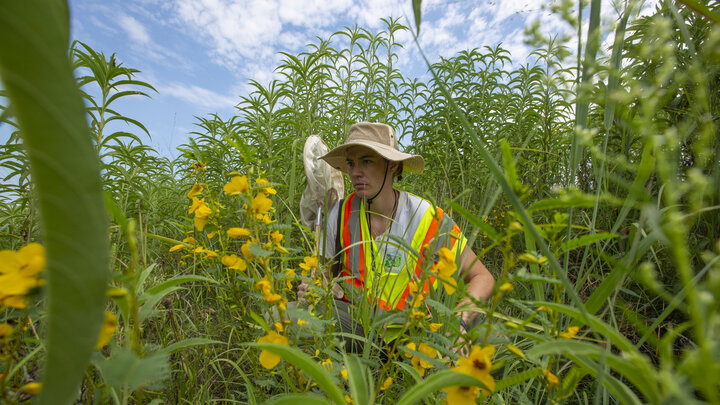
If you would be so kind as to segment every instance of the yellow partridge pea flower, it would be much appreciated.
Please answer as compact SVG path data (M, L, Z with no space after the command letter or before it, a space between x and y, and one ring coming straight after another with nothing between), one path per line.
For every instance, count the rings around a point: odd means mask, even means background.
M42 285L44 281L39 278L39 273L46 267L46 257L45 248L41 245L37 243L30 243L17 251L7 250L0 251L0 306L12 307L20 309L25 308L25 296L31 289Z
M196 197L192 197L193 202L189 209L189 213L195 213L194 222L194 226L201 232L204 228L204 227L208 220L209 215L212 214L212 210L207 206L203 199L199 199Z
M250 232L248 229L244 228L236 227L232 227L227 230L227 236L231 238L246 237L250 236Z
M187 197L192 199L192 198L197 196L201 194L203 189L202 185L198 184L194 184L192 188L187 194Z
M247 266L246 261L234 254L230 255L224 256L221 260L222 264L230 269L242 271L246 270Z
M241 176L237 175L233 176L230 182L224 185L223 189L226 194L231 195L235 195L249 191L249 184L246 176Z
M114 313L110 312L105 312L105 318L96 345L96 349L100 349L106 345L110 340L113 334L117 331L118 319Z
M444 288L448 294L453 294L456 290L457 283L453 275L457 268L455 261L455 256L452 251L444 247L439 249L438 253L439 257L439 261L433 266L432 271L437 274L438 278L442 280Z
M571 328L570 326L566 332L561 332L560 331L559 336L565 339L571 339L576 336L580 328L577 326L572 326Z
M479 394L480 388L476 386L452 386L443 389L443 391L447 392L447 395L445 403L449 405L476 405L476 398Z
M260 355L259 360L262 366L267 369L271 369L275 367L280 361L280 356L271 352L266 350L262 350ZM259 338L257 343L267 343L284 345L288 345L288 339L274 331L269 331L267 335Z
M495 352L494 346L485 346L487 347L474 346L471 351L470 355L467 357L460 357L458 361L458 366L451 369L471 376L472 376L482 382L487 388L482 390L486 395L495 389L495 383L494 379L490 374L490 370L492 365L491 358Z

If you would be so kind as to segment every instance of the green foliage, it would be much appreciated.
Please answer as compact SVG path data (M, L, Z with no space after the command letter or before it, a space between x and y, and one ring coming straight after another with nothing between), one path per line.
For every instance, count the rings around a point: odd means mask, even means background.
M105 233L108 222L102 199L97 156L92 150L80 95L73 78L67 55L69 24L67 4L61 1L22 3L6 1L1 4L0 33L4 39L0 45L0 73L20 129L33 177L43 226L42 233L48 256L48 304L47 349L40 403L69 403L74 397L88 363L99 330L102 313L103 293L106 282L109 254Z
M101 175L114 225L96 235L89 259L101 260L102 240L111 240L113 267L107 307L123 318L112 344L96 355L82 386L80 400L88 402L165 402L332 403L434 403L447 398L442 388L486 386L454 368L464 348L494 346L490 374L496 381L491 403L720 403L718 338L720 283L720 146L717 123L720 112L720 35L717 4L661 2L653 15L637 18L638 3L619 9L614 41L606 59L599 34L608 30L597 1L590 2L588 27L572 16L586 6L567 1L552 7L582 34L577 64L568 66L567 38L532 38L537 47L522 66L501 46L481 46L429 63L433 76L427 83L402 76L397 68L400 33L409 29L390 17L379 32L350 26L312 44L298 54L282 53L278 79L267 83L250 82L251 92L240 99L236 115L197 117L197 126L175 162L160 157L140 139L147 129L110 105L117 99L155 91L150 84L133 79L137 71L78 42L69 53L83 87L92 131L76 138L102 166ZM361 120L382 121L394 126L406 151L424 155L427 165L424 175L405 174L400 186L448 208L497 282L490 298L470 308L483 319L461 332L456 317L465 284L454 297L432 291L426 301L432 320L420 319L410 309L371 318L368 304L357 305L356 317L367 331L382 331L387 323L403 324L398 338L388 345L368 334L363 354L346 354L327 310L332 299L329 288L313 288L312 306L283 308L301 279L311 284L317 279L305 268L314 246L313 233L297 224L296 214L303 182L301 147L307 136L318 133L330 147L341 143L350 124ZM14 41L0 46L0 65L12 108L2 107L0 120L14 132L0 151L0 165L8 171L0 205L0 241L13 250L38 237L38 205L48 231L59 208L48 204L36 158L42 147L32 143L22 96L15 95L9 60ZM12 398L44 354L42 336L17 329L5 339L0 372L8 371L2 399ZM76 318L54 309L53 294L58 291L52 235L45 232L50 258L50 355L53 349L53 325ZM35 327L40 308L4 311L6 321ZM233 177L246 176L249 189L235 194L222 189ZM285 362L269 369L259 361L258 354L277 353ZM253 202L263 192L272 200L266 214L256 214ZM66 88L41 87L48 98L77 90L66 83ZM277 330L288 344L254 343L272 336ZM420 32L420 1L414 1L415 33ZM126 124L139 134L108 129L113 122ZM63 237L81 247L78 230L67 231ZM78 356L70 364L83 372L88 357ZM242 226L250 235L232 237L227 231ZM197 222L200 199L210 213ZM82 310L99 312L102 301ZM429 322L437 322L437 333L428 333ZM19 354L12 360L5 354L11 348ZM194 186L201 187L196 195L184 194ZM51 383L42 392L60 392ZM95 344L89 333L83 347ZM427 344L424 352L410 344Z

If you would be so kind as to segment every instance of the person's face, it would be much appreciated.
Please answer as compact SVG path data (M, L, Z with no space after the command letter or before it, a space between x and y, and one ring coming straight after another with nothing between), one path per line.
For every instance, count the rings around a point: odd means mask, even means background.
M380 189L383 183L383 179L386 174L386 166L388 163L385 159L371 149L361 146L354 146L347 149L346 155L348 168L348 173L352 184L358 196L368 198L374 196ZM392 184L391 179L393 171L397 169L397 163L392 162L387 169L387 174L386 187Z

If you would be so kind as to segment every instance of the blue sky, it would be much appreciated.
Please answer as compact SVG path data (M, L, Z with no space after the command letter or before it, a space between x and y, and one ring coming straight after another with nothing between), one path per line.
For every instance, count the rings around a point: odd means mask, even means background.
M71 15L71 36L110 56L113 52L124 65L142 71L136 77L153 85L159 91L150 98L132 97L114 107L123 114L141 121L149 130L153 139L141 136L144 142L154 147L161 156L177 157L177 146L187 141L190 132L195 130L196 117L216 113L225 119L233 115L240 96L246 94L250 78L266 85L275 77L273 70L279 63L282 51L294 54L307 50L306 44L317 42L316 37L327 39L334 32L356 25L375 31L382 30L382 17L397 17L406 26L413 26L412 0L329 0L122 0L69 0ZM557 34L570 31L571 27L558 16L548 11L541 0L434 0L423 3L420 44L432 62L440 56L451 57L461 50L501 43L511 52L515 63L525 63L529 49L524 43L524 27L539 19L544 33ZM398 37L405 47L399 54L398 67L406 77L424 77L426 70L408 31ZM603 0L603 16L608 27L618 17L610 0ZM577 45L571 40L567 45L574 50Z

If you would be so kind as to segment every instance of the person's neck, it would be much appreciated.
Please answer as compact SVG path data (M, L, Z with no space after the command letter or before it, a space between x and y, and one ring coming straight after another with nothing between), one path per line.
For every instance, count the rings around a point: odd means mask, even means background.
M393 217L393 212L396 206L396 198L399 198L399 193L394 190L390 183L390 187L386 186L378 196L374 198L368 208L372 215L377 217L389 219Z

